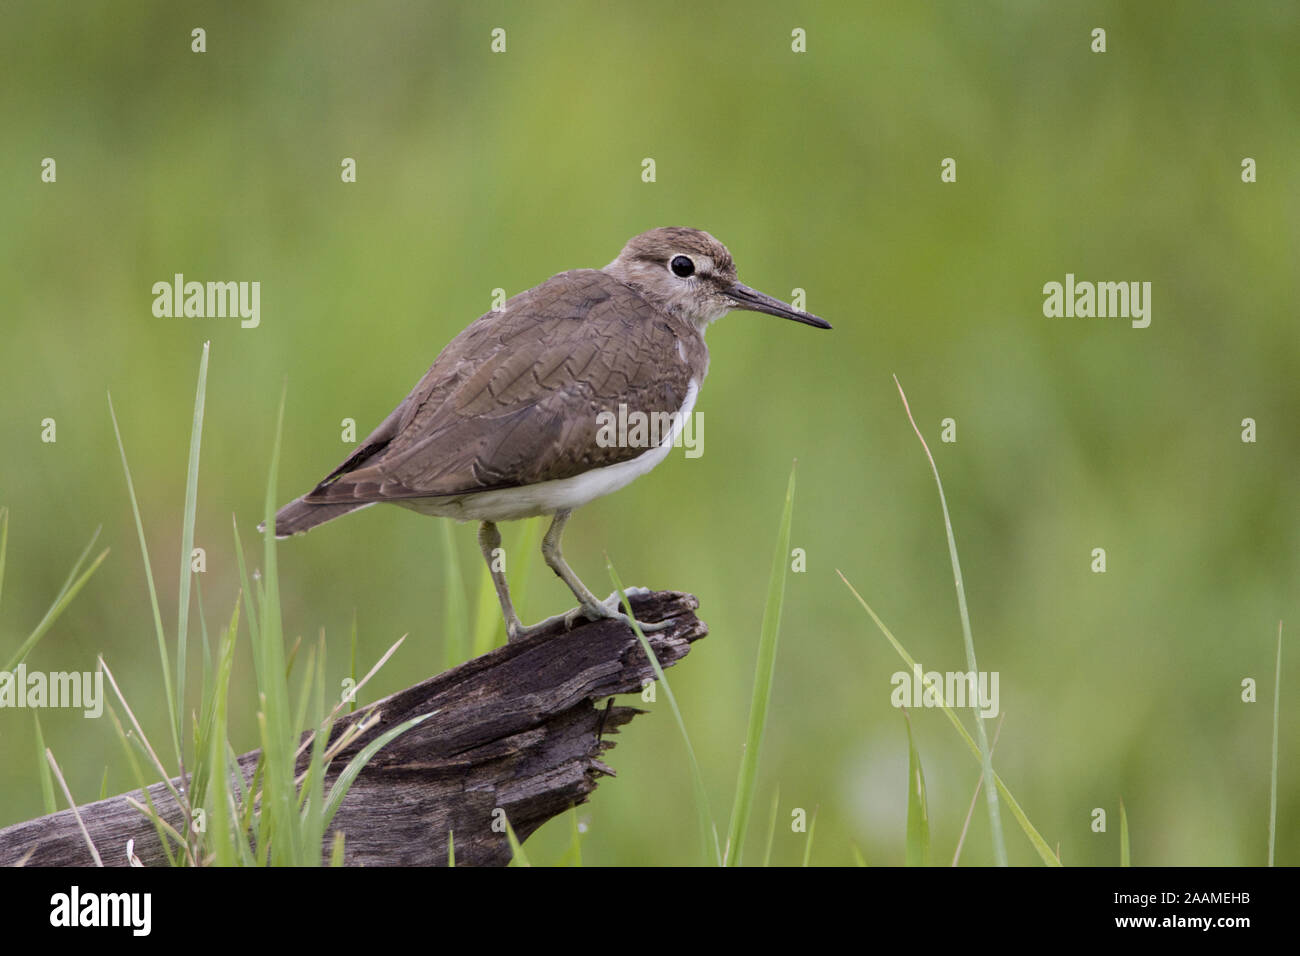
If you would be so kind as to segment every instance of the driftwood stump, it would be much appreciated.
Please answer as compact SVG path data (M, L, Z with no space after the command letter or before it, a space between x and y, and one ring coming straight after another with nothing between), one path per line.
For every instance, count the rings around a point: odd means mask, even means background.
M359 749L388 729L419 715L434 714L381 749L358 776L332 823L325 847L339 829L345 834L345 861L351 865L446 865L449 831L454 831L456 865L505 865L512 858L506 835L493 827L494 810L503 809L518 839L524 840L547 820L586 800L601 776L614 773L599 757L614 744L605 738L642 711L627 706L596 706L611 695L639 692L654 672L632 629L619 621L584 622L569 632L559 623L531 638L505 646L377 702L382 718L332 762L325 789ZM0 829L0 865L83 866L94 863L71 810ZM166 862L154 827L120 795L77 808L106 865L127 865L126 842L133 838L135 854L148 866ZM637 618L650 623L673 618L670 628L646 635L663 668L687 655L691 643L707 634L707 627L693 614L699 603L691 594L656 592L629 597ZM182 813L161 782L148 789L153 805L178 831L184 828ZM251 778L259 751L238 758L246 780ZM335 736L363 710L338 721ZM130 794L143 803L141 790Z

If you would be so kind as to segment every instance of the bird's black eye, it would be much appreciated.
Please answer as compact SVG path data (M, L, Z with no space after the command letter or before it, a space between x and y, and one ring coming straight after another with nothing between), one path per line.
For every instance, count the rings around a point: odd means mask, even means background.
M677 276L683 278L692 276L695 272L695 264L688 256L682 255L676 255L669 263L671 271Z

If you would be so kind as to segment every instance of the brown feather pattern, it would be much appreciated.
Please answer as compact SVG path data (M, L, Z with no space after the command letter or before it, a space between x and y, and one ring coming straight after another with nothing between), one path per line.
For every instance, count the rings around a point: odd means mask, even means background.
M503 312L489 312L472 323L445 348L409 396L335 471L302 500L309 504L334 504L459 495L561 479L639 456L647 449L598 445L598 414L626 403L629 411L674 413L682 407L692 378L700 384L707 369L708 351L696 326L653 305L635 289L600 270L575 270L559 274L508 301Z

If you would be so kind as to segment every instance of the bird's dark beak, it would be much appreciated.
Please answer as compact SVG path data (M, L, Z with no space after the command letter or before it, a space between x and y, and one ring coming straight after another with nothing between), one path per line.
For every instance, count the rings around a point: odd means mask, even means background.
M737 282L728 289L725 294L736 303L739 309L764 313L781 317L823 329L833 328L828 322L814 315L796 310L784 302Z

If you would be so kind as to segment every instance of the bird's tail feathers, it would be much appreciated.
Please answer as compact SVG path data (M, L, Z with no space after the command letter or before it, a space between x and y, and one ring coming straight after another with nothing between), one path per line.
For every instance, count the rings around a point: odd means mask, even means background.
M368 506L374 502L351 502L336 504L322 504L308 503L301 497L279 509L275 518L275 531L277 540L306 532L316 526L351 512ZM259 527L259 531L264 531L264 521Z

